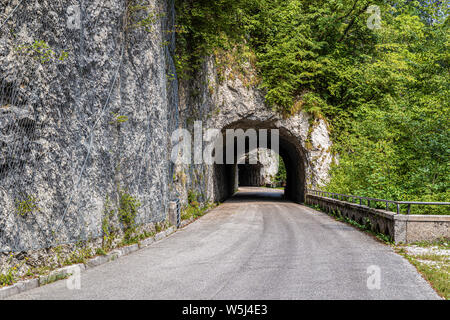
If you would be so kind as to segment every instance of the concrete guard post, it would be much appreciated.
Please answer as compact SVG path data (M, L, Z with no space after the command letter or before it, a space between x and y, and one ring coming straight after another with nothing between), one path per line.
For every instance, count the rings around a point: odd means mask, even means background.
M170 201L169 204L169 223L174 226L177 226L177 206L176 202L172 201Z

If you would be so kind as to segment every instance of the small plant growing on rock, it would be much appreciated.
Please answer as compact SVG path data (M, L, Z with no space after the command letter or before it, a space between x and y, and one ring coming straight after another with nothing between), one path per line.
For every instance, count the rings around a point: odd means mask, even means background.
M0 287L11 285L15 283L17 279L16 275L18 270L19 269L24 265L27 259L26 259L18 265L16 263L14 266L10 267L5 270L3 266L1 264L0 267ZM14 257L15 256L11 253L8 258L7 265L11 265Z
M138 209L141 205L141 204L135 197L126 192L122 190L119 193L119 200L118 217L124 228L125 235L124 238L125 241L130 241L132 235L136 229L136 224L135 220L137 215Z
M127 116L118 114L119 113L112 113L113 120L109 122L111 123L109 124L120 124L128 121L129 120Z
M154 10L147 0L129 0L127 8L127 27L131 29L142 29L148 32L153 32L153 26L157 20L161 15L154 12Z
M38 206L38 201L36 197L31 195L24 198L26 199L20 200L16 200L16 214L22 217L32 213L40 210Z
M97 255L103 256L107 254L105 250L102 248L97 248L95 254L96 252L96 256Z
M82 241L78 241L76 245L76 249L70 253L68 257L64 262L65 265L69 265L81 263L86 263L87 259L91 258L93 255L92 249L88 246L86 242Z
M54 51L45 41L41 40L37 40L30 45L23 45L16 48L16 51L25 55L31 56L33 58L43 64L54 61L64 61L68 56L67 52L63 51L59 54Z
M155 224L155 229L156 233L159 233L162 229L162 227L160 223L158 222L156 223Z
M12 267L6 270L3 270L0 265L0 287L5 286L11 285L14 283L15 279L16 267ZM12 253L9 257L9 262L11 262L13 258L13 254Z
M7 273L3 274L4 273L0 274L0 287L5 286L12 285L14 282L14 273L12 269L10 269Z
M200 196L201 195L193 190L189 190L188 193L188 199L187 199L189 204L192 204L194 202L198 202Z
M188 190L188 204L183 207L181 214L181 219L184 220L192 218L197 218L203 216L207 211L215 206L214 202L209 201L201 202L201 194L193 190Z

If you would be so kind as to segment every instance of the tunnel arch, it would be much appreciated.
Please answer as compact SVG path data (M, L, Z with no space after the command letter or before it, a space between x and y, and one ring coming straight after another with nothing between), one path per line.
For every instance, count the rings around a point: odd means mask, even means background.
M266 102L266 91L261 89L258 85L251 85L242 77L237 77L233 68L218 69L216 58L210 55L206 60L195 86L182 86L179 97L179 107L188 128L194 127L192 121L201 117L203 128L210 128L223 131L229 128L275 128L280 130L282 156L287 164L289 173L289 184L286 189L287 197L297 202L304 202L306 186L311 189L320 188L329 181L329 173L332 163L338 163L340 157L332 152L332 142L330 136L330 126L325 118L312 114L300 109L291 114L280 113ZM230 196L235 190L231 176L236 176L236 170L232 166L212 165L208 163L201 169L200 184L197 176L189 174L188 188L201 190L202 195L210 201L222 201ZM174 188L178 192L185 194L186 188L185 179L177 179ZM249 64L249 72L253 68Z
M272 130L277 129L279 133L279 148L278 152L285 164L287 176L285 191L285 197L288 199L298 203L303 203L305 198L306 184L306 171L307 159L305 155L305 151L302 146L302 141L288 130L286 128L277 126L275 122L271 121L263 121L243 119L234 122L222 128L222 132L224 144L224 157L225 157L227 145L225 135L227 129L241 129L245 131L249 129L254 129L257 131L260 129ZM215 182L215 189L216 201L223 201L231 196L236 192L238 184L238 177L237 160L232 164L214 164L213 173L213 178ZM246 147L245 154L255 150L249 148L248 142L246 142ZM267 148L271 150L270 142Z

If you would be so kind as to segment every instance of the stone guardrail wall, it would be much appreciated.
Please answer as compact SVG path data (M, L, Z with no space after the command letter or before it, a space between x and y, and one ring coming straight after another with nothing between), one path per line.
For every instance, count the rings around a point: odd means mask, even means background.
M306 197L306 204L319 206L322 210L328 213L332 213L339 212L341 215L364 225L369 221L371 226L372 231L379 232L389 236L396 243L411 243L421 241L434 241L442 239L450 239L450 216L444 215L404 215L379 209L370 208L366 206L334 199L308 194Z

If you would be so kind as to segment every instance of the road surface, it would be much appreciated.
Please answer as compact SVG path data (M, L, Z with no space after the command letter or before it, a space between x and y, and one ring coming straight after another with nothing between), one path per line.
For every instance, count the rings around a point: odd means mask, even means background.
M378 242L368 235L350 226L335 220L323 213L281 199L282 191L256 188L241 188L238 194L203 217L167 238L155 243L151 246L109 263L86 271L81 274L81 290L68 290L64 280L17 295L12 299L327 299L439 299L437 295L429 285L405 259L394 253L390 247Z

